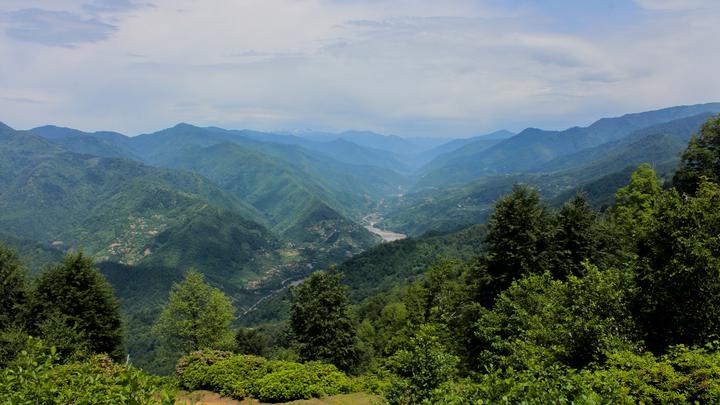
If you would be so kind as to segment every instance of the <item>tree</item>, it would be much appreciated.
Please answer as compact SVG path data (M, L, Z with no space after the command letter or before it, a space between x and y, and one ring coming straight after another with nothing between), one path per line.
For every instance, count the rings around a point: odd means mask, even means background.
M0 244L0 330L4 330L9 327L23 321L24 308L27 303L28 295L28 287L26 275L26 269L20 261L14 251Z
M521 185L515 185L511 194L501 199L495 206L495 211L490 219L488 233L485 240L489 249L488 272L495 280L496 287L501 290L509 286L512 281L528 273L542 273L550 267L552 255L551 249L553 229L551 221L551 216L547 209L540 201L540 196L537 191Z
M261 330L254 328L240 328L235 336L235 349L237 353L250 355L263 356L270 345L270 337Z
M435 390L442 384L452 379L457 372L456 366L458 362L458 358L450 353L442 343L437 334L442 334L437 325L429 324L420 325L418 332L409 340L407 349L401 349L388 360L391 369L397 376L394 380L388 392L388 401L392 404L409 404L430 403Z
M554 238L555 244L555 263L552 270L555 277L565 279L570 275L580 275L583 261L596 257L600 240L597 230L597 214L589 205L584 195L578 194L564 205L556 215L556 222L557 230Z
M645 334L645 342L651 350L664 351L668 346L679 343L691 345L703 343L720 335L720 208L720 186L712 183L701 183L694 197L686 198L673 189L666 191L659 200L656 214L652 218L638 243L637 280L639 291L636 313Z
M341 274L336 272L321 272L314 273L301 284L290 291L291 306L290 313L290 327L301 358L306 361L317 360L331 363L343 370L349 370L358 365L360 355L354 322L350 317L347 289L341 282Z
M223 294L220 290L205 283L203 275L191 269L186 274L183 282L172 284L168 302L162 311L153 329L153 333L157 336L165 348L179 355L183 355L195 350L210 348L215 349L231 347L233 338L231 324L235 317L235 310L230 299Z
M80 346L95 353L105 353L120 359L123 353L123 324L118 302L113 293L112 288L95 267L92 260L78 252L68 254L62 264L53 265L41 274L36 283L33 296L32 314L35 331L49 330L47 322L53 322L54 331L61 327L72 332L73 340ZM66 337L69 333L62 332Z
M692 138L682 156L680 166L673 178L673 184L680 192L692 195L696 192L703 178L716 183L720 183L720 115L719 115L708 120L701 129L700 133Z
M615 195L615 204L611 207L610 212L614 219L623 230L630 241L634 241L639 236L639 232L645 228L645 224L650 220L654 212L657 201L662 191L655 171L649 163L643 163L631 175L630 183L626 186L618 190Z
M601 359L609 351L624 347L631 347L634 327L627 309L634 291L631 272L611 269L601 271L590 265L586 265L583 278L569 275L566 281L554 279L550 273L528 275L516 281L498 297L492 310L486 312L476 324L477 332L484 350L478 359L477 369L487 364L518 369L552 366L557 363L579 368Z

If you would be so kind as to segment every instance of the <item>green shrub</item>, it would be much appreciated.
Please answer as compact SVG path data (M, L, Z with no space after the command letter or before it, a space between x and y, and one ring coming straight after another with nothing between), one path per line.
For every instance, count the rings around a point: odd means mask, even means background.
M176 373L179 385L188 390L207 389L211 389L211 385L207 377L207 367L217 362L231 357L233 353L207 349L205 350L195 351L181 358L176 365Z
M58 365L59 356L54 348L46 349L43 342L37 339L30 338L27 350L23 350L11 366L0 371L0 397L5 403L16 404L115 404L119 403L140 404L160 403L165 404L173 404L173 390L162 379L146 375L139 370L129 366L116 364L106 355L96 355L87 361Z
M206 378L209 383L208 388L223 395L232 397L238 399L242 399L250 395L254 390L254 385L257 380L268 373L268 361L261 357L249 355L237 355L218 362L212 365L206 369Z
M191 390L202 388L239 399L251 396L266 402L277 402L339 394L353 391L353 381L332 365L320 363L299 363L273 360L269 361L261 357L246 355L237 355L221 359L221 352L209 353L196 352L181 359L177 367L179 384L184 388Z
M303 364L284 362L271 362L269 369L273 370L257 381L255 385L256 389L253 396L261 401L270 402L283 402L301 399L306 399L349 392L351 388L351 380L333 365L318 363L311 363Z
M656 357L649 353L640 354L629 352L622 352L611 355L603 368L585 374L585 378L592 387L605 398L618 402L622 399L626 402L665 403L717 403L720 399L720 353L703 349L689 349L684 346L675 346L664 356Z

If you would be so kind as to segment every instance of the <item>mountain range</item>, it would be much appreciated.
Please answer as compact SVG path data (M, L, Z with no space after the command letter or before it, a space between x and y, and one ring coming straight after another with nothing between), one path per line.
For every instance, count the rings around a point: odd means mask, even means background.
M274 133L181 125L133 137L110 131L90 132L50 125L20 131L0 123L0 240L16 248L35 271L58 259L69 249L81 249L94 258L122 298L133 331L147 331L152 310L188 268L198 268L210 282L228 293L244 315L290 284L317 269L339 264L358 299L417 274L438 256L469 258L468 245L479 246L482 232L476 225L485 221L494 202L518 183L530 184L557 206L578 192L584 192L592 204L601 209L612 203L614 191L626 184L634 167L650 161L663 178L670 177L689 139L707 119L720 112L720 103L709 103L603 118L588 126L555 131L528 128L516 134L505 130L463 139L404 138L365 131ZM410 239L383 245L380 228L407 234ZM397 259L388 267L375 263L373 254ZM401 263L411 249L418 262Z

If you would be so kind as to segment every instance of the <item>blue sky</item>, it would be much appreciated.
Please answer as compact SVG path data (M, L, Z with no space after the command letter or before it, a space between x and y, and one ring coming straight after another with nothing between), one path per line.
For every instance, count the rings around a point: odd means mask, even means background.
M2 0L0 12L0 120L19 129L50 123L90 130L116 130L132 135L171 126L178 122L275 131L365 129L405 136L465 137L505 128L516 131L531 126L553 129L589 124L597 118L681 104L720 101L720 82L716 79L720 58L717 41L720 36L720 7L717 0L629 0L583 1L555 0L447 0L443 1L315 0Z

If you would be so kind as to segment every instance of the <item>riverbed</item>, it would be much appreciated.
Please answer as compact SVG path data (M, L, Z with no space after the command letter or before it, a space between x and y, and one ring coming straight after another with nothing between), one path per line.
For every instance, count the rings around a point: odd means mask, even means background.
M383 242L390 242L407 238L407 235L390 231L383 230L376 227L375 226L379 220L379 216L376 214L370 214L363 218L366 223L365 228L372 233L376 234L382 238Z

